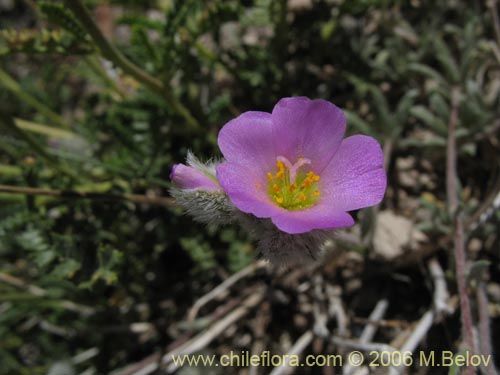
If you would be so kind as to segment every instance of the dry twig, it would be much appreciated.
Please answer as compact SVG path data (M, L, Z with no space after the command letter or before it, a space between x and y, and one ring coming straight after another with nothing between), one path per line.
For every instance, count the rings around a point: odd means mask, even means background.
M269 375L283 375L292 373L293 369L290 365L290 360L291 356L297 356L301 354L307 347L311 342L314 336L313 332L310 330L308 330L295 342L291 349L287 352L286 361L282 366L276 367L271 371Z
M159 366L159 361L162 366L166 366L167 373L173 373L177 368L173 362L173 358L177 356L189 355L199 351L207 346L211 342L221 334L230 326L246 315L253 308L261 302L265 294L264 288L260 288L259 290L255 291L247 298L243 301L241 305L223 318L204 331L200 333L181 345L162 356L161 361L154 360L158 359L157 355L141 361L145 366L134 366L134 372L123 372L129 375L148 375L156 371Z
M240 280L254 273L258 270L267 266L268 264L265 260L260 260L253 263L241 270L231 276L209 292L198 299L193 305L190 309L187 315L187 321L192 322L196 317L200 309L205 305L212 300L217 298L225 294L230 287Z
M409 352L413 353L416 348L432 326L435 316L435 312L432 310L430 310L425 313L417 324L413 331L404 344L399 350L402 353ZM400 375L404 369L404 365L399 366L394 366L389 369L389 375Z
M428 264L429 270L431 274L433 280L434 286L434 292L433 297L434 307L438 315L451 312L448 303L449 295L446 284L445 275L439 263L436 258L431 258Z
M369 317L369 321L374 322L378 321L383 318L387 309L389 304L387 299L382 299L377 302L377 304L372 312ZM360 337L360 342L365 343L372 341L377 329L377 325L369 323L365 327Z
M368 320L371 322L376 322L380 320L384 316L386 311L388 307L388 299L383 299L378 301L374 309L370 315ZM370 323L368 323L364 328L359 340L360 344L366 344L372 341L377 329L377 325ZM343 367L343 375L352 375L355 369L349 362Z

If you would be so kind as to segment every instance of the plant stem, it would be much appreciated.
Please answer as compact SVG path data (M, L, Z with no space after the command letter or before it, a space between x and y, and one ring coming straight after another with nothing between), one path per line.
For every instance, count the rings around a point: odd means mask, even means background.
M84 58L85 63L89 66L91 70L103 80L105 85L111 90L120 96L120 98L125 98L127 95L125 91L121 88L118 85L108 74L102 66L100 62L95 55L91 55L93 56L88 56Z
M35 196L48 196L64 198L92 199L118 201L123 200L137 203L166 206L171 206L175 204L174 199L163 197L151 197L146 195L128 194L112 194L88 192L82 192L71 190L57 190L29 187L24 187L5 185L0 185L0 193L19 194Z
M500 47L500 25L499 27L500 21L498 16L497 1L498 0L490 0L492 1L488 2L492 18L495 35L497 43Z
M457 158L455 134L458 118L459 93L453 89L452 96L452 106L448 126L447 155L447 164L446 183L448 203L448 208L450 216L454 218L455 225L454 234L454 243L455 265L456 278L460 302L461 317L462 325L462 333L466 349L475 352L474 348L473 333L473 324L469 297L467 293L466 274L466 257L464 239L464 229L463 218L457 212L458 207L457 184ZM465 368L464 374L469 375L474 374L474 368L470 366Z
M482 355L493 357L493 349L491 340L492 338L490 323L490 318L488 308L488 299L484 282L482 280L477 287L476 293L478 305L479 327L479 344ZM498 372L495 367L494 361L492 359L484 370L485 375L498 375Z
M9 90L16 96L21 100L37 110L46 117L52 122L58 126L62 128L69 129L70 127L61 116L53 111L33 96L25 91L23 89L9 74L0 68L0 85L2 85Z
M169 88L164 85L161 81L153 77L129 60L113 45L107 40L93 20L89 12L80 0L64 0L66 5L78 19L102 54L106 58L122 69L126 73L145 85L150 89L160 94L172 108L176 112L184 118L188 126L198 130L200 127L198 122L184 105L178 101Z

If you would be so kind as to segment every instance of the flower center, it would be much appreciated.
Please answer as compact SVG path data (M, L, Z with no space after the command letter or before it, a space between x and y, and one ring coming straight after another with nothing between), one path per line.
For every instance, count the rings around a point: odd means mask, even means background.
M286 158L278 155L276 165L276 174L267 173L268 183L268 192L273 201L283 208L290 210L299 210L307 208L316 204L319 199L320 193L317 187L320 176L311 171L305 172L302 167L312 163L309 159L304 158L300 158L293 164Z

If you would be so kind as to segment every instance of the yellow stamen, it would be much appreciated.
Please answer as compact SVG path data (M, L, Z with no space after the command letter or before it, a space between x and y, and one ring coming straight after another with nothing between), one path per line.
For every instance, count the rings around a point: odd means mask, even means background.
M284 171L284 165L282 161L281 160L277 160L276 166L277 168L280 172Z
M307 188L311 186L312 184L312 179L309 177L308 176L305 180L304 178L303 185L306 189Z
M299 169L311 162L307 159L299 158L294 164L282 156L278 156L276 163L276 170L266 173L268 181L267 187L270 198L278 205L288 210L300 210L305 209L317 203L319 199L320 194L317 183L321 178L312 171L307 172Z

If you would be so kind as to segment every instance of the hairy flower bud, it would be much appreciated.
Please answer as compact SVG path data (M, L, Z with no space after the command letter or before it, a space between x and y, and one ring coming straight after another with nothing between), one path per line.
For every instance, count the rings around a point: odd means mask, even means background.
M170 176L173 185L170 191L171 195L176 199L177 204L184 208L186 212L196 220L203 223L222 224L226 224L232 221L234 207L225 193L218 184L215 175L215 164L211 162L205 164L201 162L189 151L186 161L188 165L181 164L177 164L173 166Z
M179 188L185 190L222 191L216 180L215 173L211 173L210 167L202 164L193 154L189 152L187 158L187 162L189 166L182 164L175 164L173 167L169 177L174 185Z

